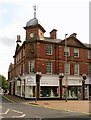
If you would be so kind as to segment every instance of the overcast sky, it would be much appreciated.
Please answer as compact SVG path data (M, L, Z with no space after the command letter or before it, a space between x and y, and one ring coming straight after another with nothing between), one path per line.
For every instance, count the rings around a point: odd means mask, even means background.
M44 28L46 31L45 36L48 37L49 37L49 32L53 29L57 29L57 38L60 39L64 39L66 32L68 35L68 36L73 33L77 33L77 37L81 42L85 43L89 43L89 0L0 0L0 74L3 74L7 79L7 74L9 65L12 61L13 64L13 56L15 51L16 43L16 37L17 35L21 35L21 40L24 41L25 39L25 30L22 28L25 27L27 22L34 17L34 12L33 7L36 3L37 9L36 16L40 23Z

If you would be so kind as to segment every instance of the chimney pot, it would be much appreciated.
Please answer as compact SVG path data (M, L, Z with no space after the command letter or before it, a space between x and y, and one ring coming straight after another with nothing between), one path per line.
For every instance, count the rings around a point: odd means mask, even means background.
M17 42L16 40L17 44L19 42L21 42L20 37L20 35L17 35Z

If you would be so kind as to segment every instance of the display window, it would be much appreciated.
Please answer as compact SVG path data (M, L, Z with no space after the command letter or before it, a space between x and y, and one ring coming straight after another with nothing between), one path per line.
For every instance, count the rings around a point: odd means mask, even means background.
M48 86L50 87L46 86L41 86L40 89L40 97L58 97L58 87L56 87Z
M68 86L67 89L67 98L76 98L81 97L82 88L79 86L80 87L76 86ZM66 89L67 88L63 87L63 91L64 91L62 95L63 98L65 98L66 94Z

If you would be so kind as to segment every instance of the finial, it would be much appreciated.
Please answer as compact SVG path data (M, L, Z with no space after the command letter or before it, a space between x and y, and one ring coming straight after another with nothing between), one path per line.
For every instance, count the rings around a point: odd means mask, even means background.
M36 12L37 6L35 5L33 6L34 10L34 18L36 18Z

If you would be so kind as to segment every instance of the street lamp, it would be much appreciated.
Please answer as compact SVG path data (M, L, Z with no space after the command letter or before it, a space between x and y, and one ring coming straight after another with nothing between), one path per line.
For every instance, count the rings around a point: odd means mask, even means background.
M42 76L42 73L41 72L37 72L36 75L36 102L37 104L37 100L39 97L39 90L40 84L40 80Z
M83 74L82 87L82 99L85 100L85 81L87 77L86 74Z
M62 73L60 73L59 76L59 80L60 92L60 97L62 100L62 79L64 78L64 74Z
M66 99L65 97L66 100L65 100L67 103L67 92L68 82L67 73L65 69L65 86L66 92L65 90L66 96L65 94ZM66 36L69 34L65 34L65 66L67 65L67 51L66 53L67 47L67 40ZM66 68L67 67L65 67L65 68Z

